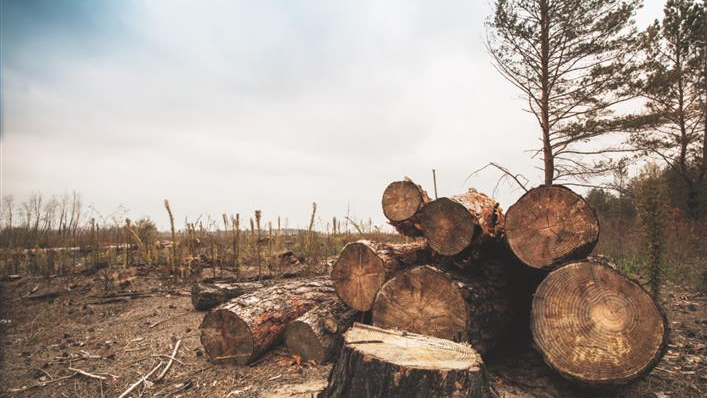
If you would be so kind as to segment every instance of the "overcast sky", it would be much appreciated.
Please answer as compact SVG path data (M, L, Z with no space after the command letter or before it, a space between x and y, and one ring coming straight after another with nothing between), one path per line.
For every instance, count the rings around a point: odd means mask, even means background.
M288 217L290 227L305 226L314 200L321 220L345 216L349 205L351 217L385 223L379 204L386 184L407 175L432 190L432 168L437 169L439 196L464 192L470 185L490 194L500 174L490 170L464 181L470 173L492 160L528 177L534 186L542 181L538 160L532 160L527 150L538 147L539 131L533 117L521 111L519 93L494 70L484 46L484 20L492 11L487 0L445 1L360 1L92 0L2 0L1 64L2 126L0 138L0 190L21 200L37 190L47 196L75 189L105 216L122 203L133 218L148 215L164 227L168 221L161 201L168 197L178 222L204 214L240 213L249 217L255 209L263 209L264 218ZM640 27L662 14L663 1L649 0L637 16ZM522 192L508 183L495 192L505 210Z

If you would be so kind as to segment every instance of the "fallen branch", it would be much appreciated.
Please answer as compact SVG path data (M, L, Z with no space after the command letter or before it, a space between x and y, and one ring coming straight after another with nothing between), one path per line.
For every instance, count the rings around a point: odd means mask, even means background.
M155 380L157 381L161 380L166 374L168 372L174 361L182 340L178 340L175 345L174 349L170 358L167 364L162 371Z
M141 378L126 389L119 397L120 398L124 398L126 397L141 384L147 381L147 377L148 378L157 371L162 364L161 360L152 370L145 375L140 377Z
M20 388L10 389L7 390L8 393L16 393L39 387L44 387L48 385L53 383L71 378L77 375L77 373L73 373L73 374L61 377L47 381L38 383L28 386L24 386Z
M68 370L72 371L79 374L83 375L87 377L96 379L101 380L106 380L107 378L106 377L90 373L81 369L70 367L68 367Z

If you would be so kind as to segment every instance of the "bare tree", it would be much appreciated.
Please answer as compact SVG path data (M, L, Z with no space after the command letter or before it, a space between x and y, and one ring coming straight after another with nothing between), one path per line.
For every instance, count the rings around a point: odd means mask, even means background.
M632 17L641 0L496 0L494 14L487 23L488 33L488 48L497 70L510 82L521 91L527 103L526 111L534 115L539 125L542 145L536 154L543 153L544 184L606 172L611 168L606 165L590 165L581 161L582 157L604 154L613 150L622 152L623 148L582 149L582 145L594 138L612 131L611 115L615 105L630 98L622 88L627 74L631 71L632 42L636 32Z

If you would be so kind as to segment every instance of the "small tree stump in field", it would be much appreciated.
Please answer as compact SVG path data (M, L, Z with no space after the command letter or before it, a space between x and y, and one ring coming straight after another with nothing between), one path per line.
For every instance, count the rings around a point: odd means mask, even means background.
M591 253L599 239L599 223L593 211L583 198L567 188L560 186L540 186L529 191L510 207L506 215L505 233L511 249L518 259L528 266L541 269L551 270L566 262L582 259Z
M549 274L536 290L532 305L531 328L534 342L547 364L566 378L588 384L622 384L636 379L648 373L658 363L667 346L668 325L661 309L645 289L610 266L590 261L583 261L569 264Z
M320 395L327 398L419 398L455 397L484 398L488 396L488 384L483 363L479 354L468 346L441 339L409 333L387 330L360 324L355 324L344 336L345 344L338 360L330 374L327 389Z
M506 333L511 320L511 296L504 264L496 263L488 263L475 265L473 275L462 275L457 272L452 273L428 266L420 266L399 274L388 282L380 289L372 309L373 325L385 328L393 328L461 342L468 342L483 355L497 343Z
M460 253L474 243L481 244L485 241L501 238L503 230L504 217L498 203L492 198L473 189L469 189L467 193L450 197L438 198L427 205L420 211L419 218L421 227L430 247L437 253L444 256L452 256Z
M416 216L423 207L431 201L426 191L419 185L407 178L402 181L396 181L388 185L384 192L382 199L382 206L384 214L389 221L401 234L412 237L422 236L422 232L417 224Z
M431 253L424 242L415 242L407 244L386 244L362 240L346 245L334 265L331 275L338 297L352 308L358 311L369 311L377 294L384 282L409 265L424 263L430 260Z
M285 344L291 353L299 356L302 361L312 361L321 364L335 360L342 345L342 335L351 325L357 312L349 308L340 299L334 299L316 307L289 324L285 333Z

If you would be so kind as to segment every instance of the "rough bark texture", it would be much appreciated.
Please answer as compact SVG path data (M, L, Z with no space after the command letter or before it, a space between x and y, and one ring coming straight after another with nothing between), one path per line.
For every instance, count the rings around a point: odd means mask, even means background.
M511 318L511 296L505 264L499 263L487 262L483 264L478 264L463 275L450 270L444 271L428 266L420 266L399 274L384 285L377 295L372 311L373 325L386 328L394 328L461 342L468 342L483 355L487 352L507 333Z
M201 342L210 358L218 362L233 362L237 364L245 364L253 360L281 339L285 331L287 324L323 302L335 299L334 289L328 277L320 277L305 281L293 281L289 283L263 288L252 293L241 296L215 309L206 315L201 325Z
M429 246L436 252L445 256L451 256L456 255L473 245L480 247L487 241L500 239L503 233L504 217L498 203L493 198L470 188L466 194L436 199L422 209L418 217L424 235L428 240Z
M244 294L253 292L266 286L272 285L272 281L264 281L260 282L219 283L197 283L192 286L191 295L192 304L196 310L205 311L215 307Z
M548 365L566 378L590 385L615 384L624 384L647 374L659 361L667 348L668 332L668 323L660 307L640 284L628 278L608 265L592 261L584 261L569 264L553 272L540 284L533 299L531 321L531 329L535 345Z
M358 311L367 311L371 309L376 294L386 281L402 270L412 265L425 263L430 261L432 254L424 242L415 242L407 244L386 244L363 240L347 244L342 251L333 268L331 275L338 297L352 308Z
M586 257L594 249L599 237L599 223L593 211L583 198L567 188L560 186L542 186L530 190L510 207L506 215L506 236L510 248L519 260L528 266L551 271L564 263Z
M403 181L396 181L388 185L384 192L382 200L382 206L384 214L391 224L397 231L403 235L413 237L423 236L417 216L422 208L431 201L427 193L420 185L416 184L406 177Z
M342 335L351 325L357 312L349 308L339 298L323 303L309 311L288 325L285 335L285 343L291 353L299 356L302 361L314 361L319 364L334 361L338 355L343 341Z
M432 337L386 330L364 325L356 324L344 335L345 344L339 357L330 374L327 387L319 397L334 398L379 398L422 398L453 397L484 398L490 396L484 365L478 353L468 346Z

